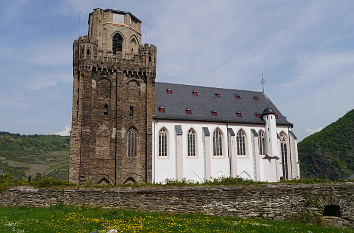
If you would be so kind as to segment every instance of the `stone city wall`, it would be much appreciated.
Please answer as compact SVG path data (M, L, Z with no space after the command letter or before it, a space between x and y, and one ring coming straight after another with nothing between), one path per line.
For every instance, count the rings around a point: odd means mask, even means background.
M341 213L337 221L341 221L352 226L354 221L353 182L346 183L304 184L274 184L239 186L202 186L172 187L163 186L159 187L143 187L139 188L125 187L106 189L87 189L83 188L58 190L54 189L36 189L29 187L17 187L0 190L0 206L28 206L45 207L61 203L68 205L89 205L109 208L132 209L173 213L201 213L213 215L248 217L258 217L266 219L284 220L293 218L309 211L322 216L325 208L332 207Z

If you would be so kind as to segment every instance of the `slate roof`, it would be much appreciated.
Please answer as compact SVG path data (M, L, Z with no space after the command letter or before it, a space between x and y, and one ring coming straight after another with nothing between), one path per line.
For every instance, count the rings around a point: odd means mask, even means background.
M165 83L155 82L155 119L159 119L197 121L240 123L247 123L260 124L264 125L265 121L261 118L257 118L256 113L261 115L265 108L271 108L279 118L276 121L277 125L294 126L289 122L285 118L271 101L264 93L260 92L242 90L228 89L210 87L196 86L180 84ZM187 114L186 109L191 109L192 114ZM165 112L160 112L158 108L163 107ZM167 93L167 89L172 89L172 94ZM211 111L217 111L217 116L213 115ZM237 112L241 113L243 117L237 117ZM193 95L193 91L197 91L198 95L197 96ZM216 93L219 93L220 97L216 97ZM240 95L240 100L235 96ZM258 96L258 100L254 98Z

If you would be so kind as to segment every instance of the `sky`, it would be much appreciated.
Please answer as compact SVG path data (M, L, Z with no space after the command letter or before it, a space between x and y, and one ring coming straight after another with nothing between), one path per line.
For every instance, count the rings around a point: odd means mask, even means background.
M261 91L260 79L263 73L265 81L265 92L288 120L294 124L294 132L300 140L332 123L354 107L354 1L350 0L267 0L175 0L171 1L163 0L54 0L1 0L0 5L0 81L0 131L5 131L24 134L53 134L68 135L71 125L72 91L72 43L78 36L87 34L88 14L95 8L124 10L132 13L142 21L142 42L156 45L158 53L156 81L247 90Z

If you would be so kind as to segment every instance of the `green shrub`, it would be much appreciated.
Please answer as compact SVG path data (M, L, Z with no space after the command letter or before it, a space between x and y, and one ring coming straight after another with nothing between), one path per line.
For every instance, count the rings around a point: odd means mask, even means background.
M33 181L29 183L32 186L38 188L42 188L59 187L69 187L74 186L76 185L67 181L60 180L48 177L43 177L45 178L37 178Z
M300 178L302 179L286 180L282 180L281 183L289 183L289 184L293 183L298 184L296 183L303 184L308 184L323 183L334 182L326 179L314 178Z

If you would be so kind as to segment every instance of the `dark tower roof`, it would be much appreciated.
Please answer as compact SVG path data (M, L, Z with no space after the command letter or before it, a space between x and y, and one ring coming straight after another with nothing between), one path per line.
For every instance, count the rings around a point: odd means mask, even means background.
M272 108L268 108L268 107L264 109L261 116L263 117L264 115L273 114L275 115L275 113Z
M266 124L262 117L262 112L266 109L270 109L277 116L276 123L279 125L286 125L292 127L292 123L288 122L285 117L280 112L267 96L261 92L210 87L197 86L178 84L155 82L155 119L160 119L196 121L222 122L227 123L237 123ZM163 107L164 111L159 111L159 107Z

